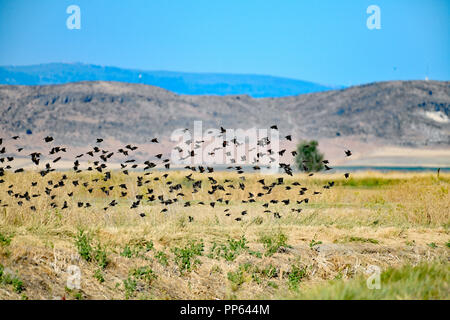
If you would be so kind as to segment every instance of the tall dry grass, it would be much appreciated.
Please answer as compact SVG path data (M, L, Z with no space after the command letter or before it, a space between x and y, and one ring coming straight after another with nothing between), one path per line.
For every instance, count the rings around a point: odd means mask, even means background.
M41 279L46 272L56 276L50 265L57 251L64 258L64 268L72 261L67 257L78 253L74 244L80 228L87 231L94 241L106 246L111 263L104 271L106 282L98 283L93 276L97 267L91 263L78 259L85 273L84 294L89 298L124 298L122 281L129 276L130 269L139 265L150 265L158 276L151 287L137 293L132 297L143 298L253 298L264 292L272 294L288 286L287 276L295 265L307 266L308 274L304 281L311 284L336 277L351 278L360 271L361 266L376 262L383 267L411 264L449 254L447 249L450 208L450 174L441 174L439 178L430 173L357 173L346 179L340 174L318 174L311 177L301 174L292 176L245 174L245 191L238 189L239 177L236 173L220 172L208 175L193 172L192 179L202 179L202 190L192 195L192 183L185 179L187 171L170 171L167 179L163 178L163 172L154 172L143 179L146 183L141 187L136 187L137 172L126 175L114 171L111 180L104 182L100 173L54 172L42 178L36 171L17 174L7 173L0 187L0 233L13 236L11 244L2 248L2 264L21 270L25 278L29 277L29 296L40 298L50 298L50 290L39 289L32 277ZM181 274L173 248L184 248L189 241L204 242L204 253L196 258L201 262L189 273ZM157 200L134 209L129 209L137 194L145 194L148 188L165 198L175 198L178 191L169 192L167 182L182 185L185 196L179 196L177 203L167 206L168 212L160 213L164 206ZM248 248L240 253L234 261L207 257L214 244L226 244L228 240L246 238ZM120 255L125 246L144 240L154 242L154 249L143 259L139 257L126 258ZM275 238L280 234L286 235L288 248L281 246L273 256L265 256L264 237ZM267 185L279 178L284 177L284 185L275 187L270 195L256 197L262 186L257 180L265 179ZM273 199L290 199L290 205L270 204L269 209L281 214L280 220L264 210L262 204ZM236 186L210 195L208 176L213 176L220 184ZM277 277L262 276L259 283L254 278L260 277L260 270L270 265L276 266ZM9 196L8 191L41 195L28 201ZM59 181L64 173L67 177L64 187L54 189L47 181ZM326 253L311 248L312 240L331 247ZM43 261L44 269L31 273L32 265L27 260ZM118 185L126 182L128 188L126 197L121 197ZM157 252L167 254L168 266L161 264ZM250 192L255 195L256 203L242 203ZM62 295L64 291L64 280L52 289ZM116 186L106 198L100 187ZM45 193L45 187L52 188L55 199L51 201ZM103 210L113 198L120 202L117 206ZM77 202L90 203L91 208L77 208ZM297 194L300 187L309 188L304 197ZM330 181L335 181L335 186L329 189L322 188ZM246 262L259 267L254 269L245 270ZM301 186L286 190L293 182L299 182ZM305 197L310 198L309 203L295 204ZM216 201L220 198L230 201L229 206ZM63 201L68 201L69 209L61 210ZM72 180L79 180L80 187L74 188ZM291 208L302 208L301 213L291 212ZM228 218L223 211L228 207L231 214ZM186 201L191 201L191 207L183 207ZM51 202L55 202L59 208L51 208ZM214 209L208 204L216 200ZM247 210L247 215L241 216L242 210ZM250 252L260 252L259 258ZM436 249L430 247L431 242L437 245ZM33 181L39 184L35 187L30 186ZM36 211L30 210L30 206L36 206ZM241 217L242 221L235 221L235 217ZM226 178L233 182L224 184ZM66 194L73 191L73 198ZM312 195L314 190L322 194ZM88 187L81 186L88 181Z

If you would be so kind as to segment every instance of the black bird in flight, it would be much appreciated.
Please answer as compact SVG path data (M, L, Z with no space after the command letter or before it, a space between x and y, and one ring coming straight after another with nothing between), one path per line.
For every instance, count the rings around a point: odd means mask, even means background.
M101 205L105 211L112 207L117 207L125 201L131 201L131 209L139 209L144 202L151 203L158 200L164 207L160 212L165 214L170 206L178 202L186 207L198 205L209 205L214 210L220 209L222 205L229 206L232 200L232 189L237 191L246 189L246 180L243 167L238 165L231 165L227 169L236 170L239 179L221 179L215 176L214 168L206 166L185 166L197 174L208 174L207 185L201 183L205 179L199 179L192 173L184 177L185 181L192 186L192 194L207 191L211 198L210 202L196 201L184 201L186 188L185 183L178 183L170 179L169 172L151 179L146 177L154 173L151 169L162 164L165 169L170 169L170 158L155 162L145 161L143 169L144 173L137 173L134 179L128 170L137 169L139 165L134 158L120 162L120 172L130 177L118 180L112 178L111 171L107 171L107 162L115 153L95 146L86 152L78 155L74 159L82 158L86 154L93 158L87 169L80 170L81 163L77 160L73 161L73 169L76 174L86 171L97 171L102 175L95 177L71 176L64 174L57 180L44 180L45 194L51 202L47 205L52 208L59 208L63 210L73 207L83 209L92 207L91 203L84 201L73 201L74 193L78 190L94 195L100 191L109 198L106 206ZM290 200L266 199L276 187L282 188L282 192L298 191L300 195L305 195L308 189L301 186L298 181L284 183L283 177L278 177L274 180L267 178L258 180L259 185L239 201L243 203L254 203L258 201L262 201L265 213L272 213L276 219L282 218L281 214L269 210L269 205L281 202L286 206L290 205ZM9 205L2 199L3 207L16 204L24 208L25 201L30 201L41 196L40 194L30 194L26 191L22 193L15 191L16 187L11 184L5 193L14 199ZM258 159L277 153L269 148L266 153L258 152L249 170L262 170ZM54 159L46 159L45 168L40 170L39 174L43 177L56 170L49 164L59 162L63 157L59 156ZM130 151L134 151L139 148L129 144L117 151L127 157ZM279 168L292 177L293 171L290 163L280 163ZM60 199L55 193L55 189L71 187L61 194L66 194L72 200ZM38 151L30 154L32 162L38 167L42 155ZM153 189L146 187L159 180L163 187L168 189L167 193L158 188ZM66 147L57 146L50 148L50 155L66 151ZM221 147L240 145L236 137L229 141L225 141ZM12 163L16 160L8 154L0 159L0 163ZM258 145L267 146L272 142L266 137L258 141ZM5 171L10 170L11 166L0 167L0 177L5 176ZM328 182L323 188L328 189L333 186L335 182ZM43 140L47 143L54 141L53 137L48 136ZM287 208L287 210L300 213L301 208ZM24 168L12 169L14 173L24 172ZM225 208L225 216L231 216L230 208ZM239 216L252 215L244 209ZM309 198L306 198L296 203L308 203ZM30 186L37 187L38 181L32 181ZM162 159L163 153L155 155L158 160ZM33 211L37 211L36 206L27 206ZM104 139L96 138L96 143L102 143ZM286 139L292 142L292 135L287 135ZM280 150L278 154L282 156L287 150ZM195 141L198 147L204 140ZM240 156L241 160L245 162L248 157ZM142 211L139 216L143 218L147 215ZM3 147L0 151L3 155L7 150ZM188 216L190 222L194 221L194 216ZM157 138L153 138L152 143L159 143ZM314 191L311 196L320 194L320 192ZM227 129L221 128L221 134L225 133ZM278 126L272 126L271 129L278 130ZM298 152L292 151L292 156L296 156ZM243 221L240 216L234 221ZM2 178L0 183L5 183L6 179ZM235 159L231 159L231 163L236 163ZM328 164L328 160L323 160L324 164ZM108 186L102 183L110 181ZM159 196L155 190L161 190ZM332 169L325 165L325 170ZM0 137L0 145L4 142ZM271 162L276 160L270 156ZM18 148L19 153L24 148ZM195 156L194 151L189 154ZM217 151L222 147L213 149ZM138 191L143 189L148 191Z

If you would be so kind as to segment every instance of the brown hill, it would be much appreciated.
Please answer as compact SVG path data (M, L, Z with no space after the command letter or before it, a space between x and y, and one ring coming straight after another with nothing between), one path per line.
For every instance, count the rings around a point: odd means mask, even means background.
M0 130L2 134L17 134L25 136L27 130L32 130L32 136L50 134L58 138L58 142L75 146L84 146L93 142L96 137L110 138L119 142L146 143L154 136L167 137L176 128L192 128L194 120L202 120L204 130L221 126L228 128L266 128L276 123L283 134L292 133L295 139L307 138L324 139L346 137L368 142L372 140L392 145L413 147L434 146L448 148L450 141L450 82L428 81L394 81L357 86L346 89L281 98L252 98L248 96L196 96L178 95L160 88L146 85L111 82L82 82L59 85L37 86L0 86Z

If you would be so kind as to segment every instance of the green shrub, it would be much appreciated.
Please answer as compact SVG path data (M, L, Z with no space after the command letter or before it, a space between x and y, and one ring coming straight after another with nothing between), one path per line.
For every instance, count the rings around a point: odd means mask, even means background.
M278 273L277 268L270 264L270 265L266 267L266 268L262 270L262 273L265 277L270 278L274 278L278 276Z
M297 155L295 159L298 169L302 171L309 172L314 172L321 171L324 167L323 161L324 159L324 155L318 151L318 142L314 140L311 141L303 141L298 144L297 149Z
M287 236L281 232L277 234L272 236L268 235L261 237L260 241L263 243L265 250L265 256L271 256L278 251L283 248L287 248L288 246L286 242L287 240Z
M0 246L7 246L11 243L12 237L13 236L8 236L1 233L0 234Z
M239 254L244 251L248 249L247 245L246 247L247 241L243 235L239 240L229 239L226 244L219 244L213 243L213 245L208 256L210 258L223 258L227 261L234 261Z
M195 257L203 254L204 246L203 242L196 243L192 241L183 248L175 248L172 250L175 255L175 262L179 267L180 272L183 273L186 271L189 271L197 264L201 262Z
M94 252L94 257L98 265L103 269L105 269L109 263L109 261L107 257L106 249L100 245L100 243L99 242Z
M432 243L427 244L428 246L434 249L438 247L436 244L437 243L432 242Z
M87 262L95 261L102 269L106 268L109 262L107 257L107 253L105 248L101 246L100 242L98 242L94 250L92 243L92 240L88 234L83 231L85 230L79 230L76 240L75 244L78 250L79 255Z
M294 265L288 275L288 284L290 289L294 290L298 289L298 286L301 280L306 277L307 273L307 269L306 267L300 268Z
M157 278L157 277L154 272L149 266L144 266L146 267L140 267L133 270L131 274L132 275L136 278L139 279L144 280L148 283L150 283Z
M125 298L128 299L133 296L137 288L137 281L130 276L128 278L123 281L125 292Z
M101 283L103 283L105 281L104 276L101 269L97 269L94 274L94 277Z
M322 241L317 241L314 239L312 239L309 244L309 247L312 249L315 245L319 245L322 244Z
M4 272L4 268L1 264L0 267L0 283L13 286L13 289L16 293L20 293L25 290L25 288L23 282L19 277L15 275L7 274Z
M122 256L128 258L132 258L133 256L133 252L129 245L126 245L123 250L120 254Z
M237 271L233 272L228 272L227 275L228 280L231 282L233 291L236 291L239 287L241 285L245 282L244 272L241 267Z
M92 251L91 240L88 235L88 234L84 233L84 230L79 230L75 243L78 250L78 252L83 259L89 262L92 260Z
M137 257L145 258L144 254L147 252L151 251L154 247L154 245L152 241L140 240L136 243L130 242L130 243L126 245L120 255L128 258Z
M160 264L164 266L168 266L168 259L167 255L163 252L162 251L158 251L155 255L155 257L159 262Z

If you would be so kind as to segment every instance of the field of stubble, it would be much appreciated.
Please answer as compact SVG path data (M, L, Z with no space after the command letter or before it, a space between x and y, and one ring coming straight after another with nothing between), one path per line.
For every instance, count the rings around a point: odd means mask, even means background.
M245 173L245 190L239 189L240 177L234 173L211 173L218 184L235 186L211 194L207 192L212 182L204 175L193 173L192 178L204 180L200 191L192 194L192 183L185 178L190 172L171 172L165 179L162 172L155 172L145 177L146 184L136 187L137 172L126 175L117 172L106 182L101 180L102 175L93 173L54 172L43 178L36 172L6 174L0 190L0 299L372 299L449 299L450 207L450 174L420 173L354 173L346 180L342 174L319 174L309 177L303 174L272 176ZM179 199L169 205L163 204L157 198L149 203L147 194L137 209L129 209L137 195L147 193L149 189L166 199ZM369 289L366 284L371 265L381 269L380 289ZM264 186L257 180L264 179L267 186L282 176L285 180L269 194L258 196ZM71 288L74 266L80 267L80 289ZM126 195L116 186L107 197L101 188L124 183L128 186ZM64 186L55 188L47 181L58 182L63 174L67 175ZM26 193L38 196L26 200L13 195ZM169 192L169 187L181 183L182 190ZM331 180L336 184L329 189L322 188ZM52 188L53 200L45 192L45 188ZM298 196L301 186L308 189L303 196ZM249 198L249 192L254 194L254 201L241 203ZM118 204L103 210L115 198ZM269 202L290 199L289 204ZM309 199L308 203L296 203L305 197ZM76 179L80 184L76 189L72 183ZM68 208L62 209L65 200Z

